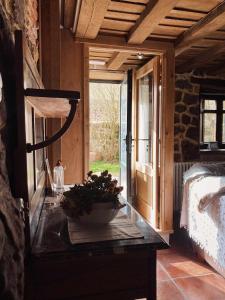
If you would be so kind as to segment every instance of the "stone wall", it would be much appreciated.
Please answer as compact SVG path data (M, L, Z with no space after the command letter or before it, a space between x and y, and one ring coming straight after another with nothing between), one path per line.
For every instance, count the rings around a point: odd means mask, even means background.
M199 97L200 88L199 84L193 84L191 81L191 74L176 74L175 89L175 104L174 127L174 133L175 137L174 148L174 158L176 162L184 161L188 161L195 160L199 158L199 124L200 126L199 119L200 104Z
M39 58L38 39L38 0L1 0L0 6L3 13L7 20L10 31L13 36L14 30L19 29L23 29L25 33L26 38L33 57L37 64Z
M20 204L19 200L12 197L10 186L13 186L13 167L12 163L13 159L13 150L17 141L15 134L15 123L16 117L15 106L15 66L14 29L23 29L28 39L28 43L33 56L36 62L38 61L37 16L37 0L17 0L13 1L5 0L0 1L0 299L23 300L24 286L24 222L20 212Z
M18 199L14 199L11 194L10 183L8 174L10 174L10 163L5 163L12 161L12 156L13 148L16 137L14 137L14 121L15 117L14 113L15 101L15 83L14 60L14 46L11 37L11 32L0 10L1 35L0 36L0 72L1 76L0 103L0 299L23 300L24 270L24 223L20 211L20 207Z

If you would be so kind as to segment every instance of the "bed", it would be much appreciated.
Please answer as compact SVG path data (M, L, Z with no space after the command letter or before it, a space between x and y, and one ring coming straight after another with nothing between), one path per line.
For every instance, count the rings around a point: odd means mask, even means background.
M225 277L225 163L195 163L189 170L184 173L184 181L183 198L181 215L180 226L187 229L190 237L196 246L197 244L198 253L216 270Z

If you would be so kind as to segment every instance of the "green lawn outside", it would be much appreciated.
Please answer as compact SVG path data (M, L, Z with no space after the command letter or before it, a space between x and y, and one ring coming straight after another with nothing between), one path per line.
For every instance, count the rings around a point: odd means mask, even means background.
M111 162L99 161L95 161L90 163L90 170L91 170L95 173L105 171L103 170L108 170L109 172L110 173L115 176L119 176L119 162Z

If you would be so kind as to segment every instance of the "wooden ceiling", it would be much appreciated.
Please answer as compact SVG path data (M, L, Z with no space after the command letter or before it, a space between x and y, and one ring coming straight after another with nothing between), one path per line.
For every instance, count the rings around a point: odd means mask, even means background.
M178 71L189 71L195 69L208 72L208 73L225 72L225 1L221 0L123 0L119 1L101 0L63 0L62 5L61 23L66 28L71 29L76 38L85 39L94 39L97 37L106 35L123 37L130 44L140 45L146 40L164 41L173 43L175 47L176 59L176 67ZM139 66L151 58L151 54L147 55L141 60L137 59L137 54L115 52L107 50L108 52L90 49L90 60L104 61L105 65L97 66L90 63L90 69L93 74L102 70L107 70L114 74L118 72L123 73L127 68Z
M148 61L153 57L151 54L145 53L144 54L140 53L120 52L112 50L113 49L90 48L89 53L89 60L90 78L94 80L100 80L103 78L106 80L113 80L120 81L124 79L124 75L127 70L132 68L136 68L144 64ZM138 54L142 56L138 59ZM98 64L102 61L102 65Z

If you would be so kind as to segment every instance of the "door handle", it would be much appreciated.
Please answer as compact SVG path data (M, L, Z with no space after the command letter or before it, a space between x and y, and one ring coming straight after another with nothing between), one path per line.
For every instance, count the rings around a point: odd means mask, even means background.
M125 138L126 142L126 148L128 153L131 154L132 150L132 141L135 139L132 139L131 132L129 135L129 132L126 136L126 140Z

